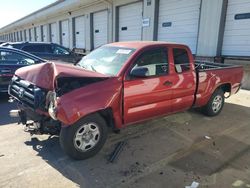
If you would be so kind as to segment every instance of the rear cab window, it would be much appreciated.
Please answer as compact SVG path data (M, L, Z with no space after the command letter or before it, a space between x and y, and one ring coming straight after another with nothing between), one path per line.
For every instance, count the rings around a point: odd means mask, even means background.
M183 73L189 71L191 69L190 65L190 61L188 53L186 49L180 48L174 48L173 51L173 56L175 68L176 73Z

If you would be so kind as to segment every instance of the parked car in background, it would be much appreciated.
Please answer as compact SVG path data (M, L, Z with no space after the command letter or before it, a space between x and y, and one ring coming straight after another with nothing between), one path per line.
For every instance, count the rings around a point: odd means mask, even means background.
M4 47L0 47L0 92L7 92L8 90L8 86L10 82L12 77L17 69L21 67L22 67L39 63L45 62L46 61L36 56L26 52L16 49L8 48Z
M132 124L156 117L183 111L192 108L201 108L204 114L210 116L217 116L224 107L225 92L231 95L239 92L244 69L240 66L202 62L195 62L190 49L185 45L162 42L120 42L103 46L93 51L82 59L75 67L64 64L44 63L23 68L17 70L9 88L9 94L18 101L19 110L15 114L19 114L22 122L31 133L46 134L60 134L60 143L65 152L74 159L85 159L94 155L102 148L107 137L108 127L118 130ZM33 119L34 125L26 123L27 119ZM23 94L21 98L18 94L19 90Z
M49 60L57 60L65 62L74 63L76 63L83 57L75 53L69 49L60 45L54 43L40 42L7 42L9 43L4 43L0 45L2 46L16 48L33 54L44 59Z

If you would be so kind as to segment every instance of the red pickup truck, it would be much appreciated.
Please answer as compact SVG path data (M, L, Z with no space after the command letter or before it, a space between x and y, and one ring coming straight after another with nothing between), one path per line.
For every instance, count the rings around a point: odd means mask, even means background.
M171 114L193 108L201 108L202 112L210 117L220 114L224 104L225 93L228 93L227 97L239 91L243 73L242 67L229 65L204 62L195 62L189 48L184 45L161 42L119 42L102 46L86 56L75 66L50 62L40 64L18 69L15 74L9 88L9 93L18 103L18 113L22 122L31 133L48 134L60 134L60 145L68 155L76 159L85 159L94 155L101 149L106 140L108 127L118 130L132 124L156 117Z

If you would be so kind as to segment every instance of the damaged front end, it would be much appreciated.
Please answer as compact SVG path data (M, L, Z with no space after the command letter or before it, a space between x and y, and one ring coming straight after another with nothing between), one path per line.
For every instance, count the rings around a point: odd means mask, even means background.
M25 125L25 131L29 132L32 134L50 134L52 135L59 134L61 125L60 122L54 119L49 116L49 107L47 104L47 99L50 94L49 90L43 89L38 87L33 84L21 79L16 76L14 76L11 83L9 87L9 93L11 96L10 102L15 100L17 103L18 110L14 110L10 111L10 116L15 117L19 117L20 121L19 122Z
M50 63L41 64L27 67L26 69L22 68L16 71L15 76L13 77L9 87L9 93L11 97L11 101L17 101L18 110L9 112L11 116L20 116L20 122L25 126L25 130L33 134L44 134L59 135L61 127L61 123L57 116L57 112L58 102L59 98L65 94L74 90L99 81L106 79L105 76L94 73L93 74L72 66L68 66L59 64Z

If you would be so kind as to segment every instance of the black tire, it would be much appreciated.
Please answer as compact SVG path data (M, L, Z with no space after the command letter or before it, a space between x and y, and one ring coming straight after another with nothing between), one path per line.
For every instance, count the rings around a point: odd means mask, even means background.
M68 127L62 128L60 134L60 144L65 153L72 158L77 160L81 160L89 158L93 156L99 152L103 146L107 138L108 131L106 123L104 119L98 114L94 114L85 117L79 120L79 121L72 125ZM78 144L76 140L76 137L77 133L81 132L81 129L85 129L84 125L91 124L91 123L98 127L99 135L99 137L97 143L91 148L86 151L83 151L78 148ZM81 141L85 143L87 142L83 141ZM84 140L83 137L82 140Z
M210 117L218 115L222 110L224 105L224 101L225 99L223 90L219 89L218 89L216 90L215 90L207 104L202 109L203 114L207 115L208 116L212 116ZM213 107L213 105L215 101L218 97L219 98L221 99L221 103L220 108L219 106L217 110L214 109L217 107Z

